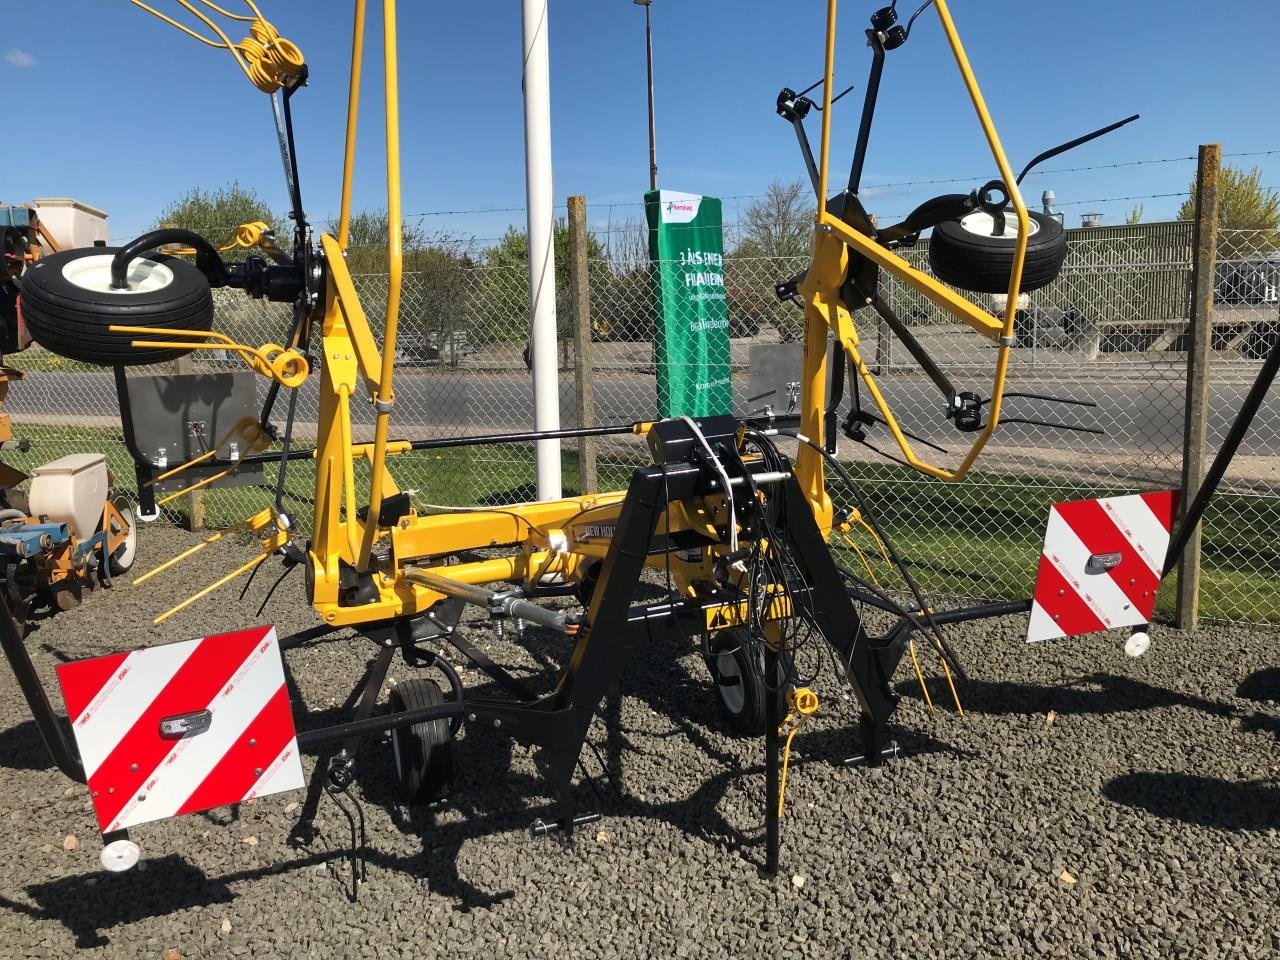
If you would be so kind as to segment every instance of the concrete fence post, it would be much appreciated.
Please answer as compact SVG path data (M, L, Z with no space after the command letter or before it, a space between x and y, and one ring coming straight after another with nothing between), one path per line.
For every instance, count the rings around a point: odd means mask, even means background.
M187 493L188 509L188 516L187 529L191 531L203 531L206 527L205 502L205 489L201 488ZM175 372L180 375L189 375L195 373L191 355L187 354L177 359L175 363Z
M1195 497L1202 480L1207 456L1207 444L1214 291L1216 272L1218 220L1218 176L1221 158L1221 145L1200 145L1196 178L1193 234L1192 291L1188 339L1181 507L1182 515ZM1202 527L1198 527L1189 539L1179 564L1176 622L1179 629L1190 630L1197 627L1201 572L1201 541Z
M591 382L592 366L592 344L588 249L585 196L570 196L568 200L568 216L570 255L570 283L574 317L574 354L575 388L579 427L595 426L594 401ZM585 493L598 491L596 455L597 439L583 436L578 442L579 476L579 493Z

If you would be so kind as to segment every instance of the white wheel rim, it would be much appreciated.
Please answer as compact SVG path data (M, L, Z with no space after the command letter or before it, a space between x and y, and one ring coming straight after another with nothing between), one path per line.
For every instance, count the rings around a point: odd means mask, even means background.
M174 274L167 265L145 258L136 258L130 263L126 277L127 289L122 290L112 287L111 274L111 265L114 259L114 254L97 254L74 259L65 264L62 269L63 278L75 286L86 291L124 295L155 292L165 289L173 283Z
M979 210L968 214L960 219L960 226L968 233L986 237L996 237L1006 239L1015 239L1019 234L1018 219L1014 211L1005 211L1003 233L994 234L995 218L988 211ZM1036 235L1040 228L1039 222L1029 216L1028 221L1028 237Z
M728 710L733 714L741 713L745 704L745 690L735 657L732 653L726 652L718 655L716 662L717 678L717 686L721 699ZM726 684L719 681L723 679L737 679L737 684Z
M115 506L123 521L127 524L129 529L124 541L118 548L112 559L112 567L121 572L126 572L133 564L136 556L137 540L137 527L132 506L118 503Z

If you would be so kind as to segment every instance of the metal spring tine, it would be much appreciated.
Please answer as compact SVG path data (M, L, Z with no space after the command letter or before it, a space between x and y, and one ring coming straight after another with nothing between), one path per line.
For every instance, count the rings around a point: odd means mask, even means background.
M846 95L854 90L856 85L851 85L842 91L832 99L832 106ZM819 104L815 103L813 108L821 112L824 108Z

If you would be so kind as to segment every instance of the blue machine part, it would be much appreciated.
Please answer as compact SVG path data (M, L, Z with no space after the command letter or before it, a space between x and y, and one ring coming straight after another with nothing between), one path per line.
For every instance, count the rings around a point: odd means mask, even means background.
M77 545L74 552L74 562L78 563L90 552L101 547L105 549L107 541L107 536L105 531L97 531L93 536Z
M0 528L0 557L11 559L16 558L31 558L64 543L71 537L67 523L21 523Z
M24 229L30 227L30 210L25 207L0 206L0 228L20 228Z

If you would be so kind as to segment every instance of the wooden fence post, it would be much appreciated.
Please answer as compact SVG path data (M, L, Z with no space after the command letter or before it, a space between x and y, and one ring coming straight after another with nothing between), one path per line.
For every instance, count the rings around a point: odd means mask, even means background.
M579 427L595 426L594 401L591 382L592 364L592 342L586 209L585 196L570 196L568 200L568 214L570 257L570 285L575 317L574 338L575 386ZM596 453L597 442L595 438L583 437L578 442L579 476L579 493L597 492L598 488Z
M1193 236L1192 293L1190 316L1185 409L1181 509L1183 516L1195 496L1202 480L1206 458L1213 316L1213 302L1216 271L1218 219L1218 176L1221 158L1221 145L1200 145L1197 168ZM1201 525L1193 533L1180 559L1176 619L1178 629L1189 630L1197 627L1201 572Z

